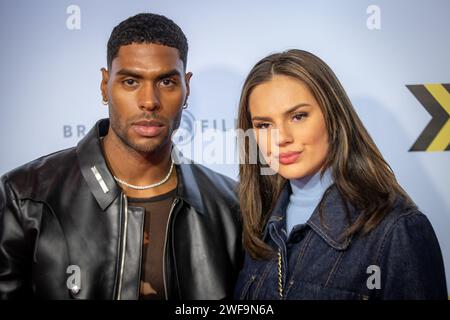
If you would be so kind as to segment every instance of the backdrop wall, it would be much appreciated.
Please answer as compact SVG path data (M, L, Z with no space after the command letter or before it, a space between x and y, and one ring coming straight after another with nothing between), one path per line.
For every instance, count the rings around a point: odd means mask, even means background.
M107 108L101 104L100 85L100 68L106 65L106 44L113 27L125 18L140 12L153 12L166 15L180 25L188 37L190 48L187 68L194 73L188 110L183 119L183 129L192 136L180 136L179 144L186 149L185 141L196 141L197 137L213 128L224 131L234 128L238 101L243 80L254 63L269 53L292 48L305 49L318 55L330 65L345 87L359 115L403 186L431 221L440 241L446 265L448 284L450 289L450 193L449 189L450 95L450 41L449 1L364 0L346 1L264 1L259 0L189 1L164 0L158 1L43 0L35 1L1 0L0 5L0 87L1 93L0 116L0 175L42 155L75 145L99 118L107 117ZM237 164L220 164L220 160L204 161L208 167L237 178ZM204 147L217 142L203 138L201 142Z

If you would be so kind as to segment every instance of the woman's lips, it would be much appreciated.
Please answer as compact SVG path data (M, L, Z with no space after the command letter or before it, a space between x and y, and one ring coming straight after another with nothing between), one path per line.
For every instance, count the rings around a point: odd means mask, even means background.
M298 159L301 154L301 152L289 152L285 153L281 153L278 157L280 163L284 165L288 165L294 163Z

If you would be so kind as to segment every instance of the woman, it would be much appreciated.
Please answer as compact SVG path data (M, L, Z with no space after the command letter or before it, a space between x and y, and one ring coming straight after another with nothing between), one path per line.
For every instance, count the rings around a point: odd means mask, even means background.
M347 95L331 69L319 58L305 51L291 50L268 56L256 64L245 81L241 97L238 123L241 130L253 130L249 143L241 144L244 159L248 160L252 141L256 142L258 154L262 155L263 163L240 165L240 188L239 193L244 226L243 240L247 255L235 289L236 299L447 299L446 281L440 247L430 222L418 209L396 180L391 168L385 161L355 112ZM260 174L266 162L277 173L273 175Z

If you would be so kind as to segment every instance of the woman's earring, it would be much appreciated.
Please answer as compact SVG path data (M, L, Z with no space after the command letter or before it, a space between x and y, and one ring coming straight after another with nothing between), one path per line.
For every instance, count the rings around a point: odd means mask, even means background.
M188 103L187 101L183 107L181 108L186 109L188 108Z

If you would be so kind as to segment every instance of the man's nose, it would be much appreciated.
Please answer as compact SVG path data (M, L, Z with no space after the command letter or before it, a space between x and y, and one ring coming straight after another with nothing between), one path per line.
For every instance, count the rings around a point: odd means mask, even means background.
M160 103L158 90L152 84L148 84L144 86L140 89L139 96L139 101L138 101L140 109L146 111L154 111L160 108Z

